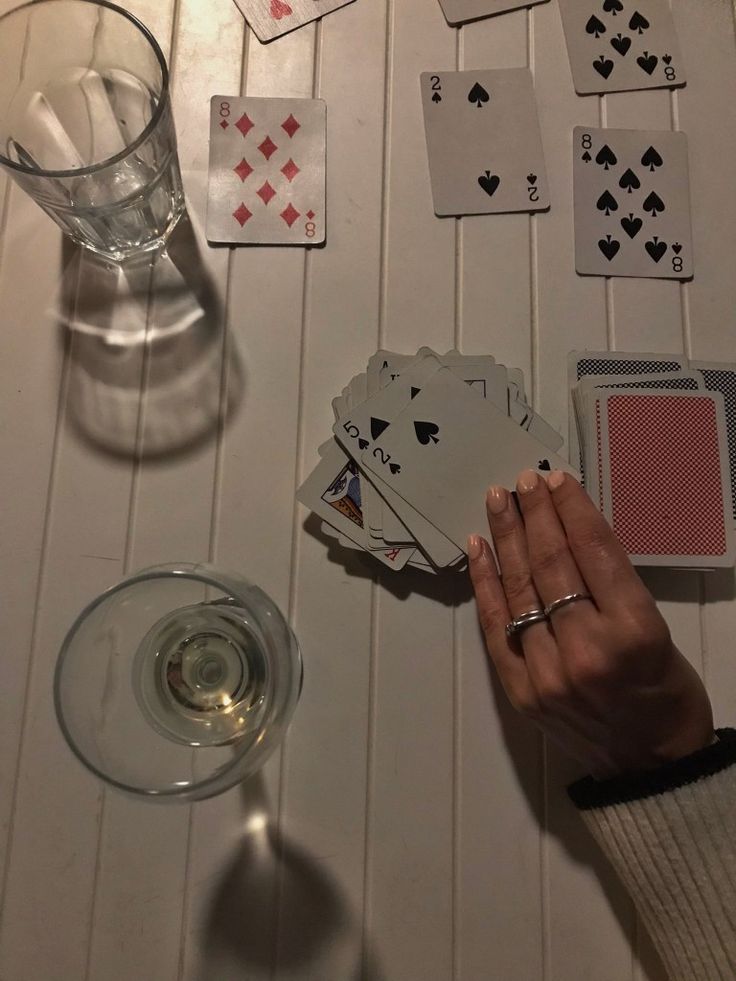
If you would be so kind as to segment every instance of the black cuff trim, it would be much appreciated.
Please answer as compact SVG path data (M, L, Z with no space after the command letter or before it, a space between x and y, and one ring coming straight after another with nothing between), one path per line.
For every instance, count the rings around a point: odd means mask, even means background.
M717 773L736 763L736 728L716 729L718 741L682 759L667 763L656 769L618 776L600 782L589 776L574 783L568 787L568 794L575 805L582 811L641 800L675 790Z

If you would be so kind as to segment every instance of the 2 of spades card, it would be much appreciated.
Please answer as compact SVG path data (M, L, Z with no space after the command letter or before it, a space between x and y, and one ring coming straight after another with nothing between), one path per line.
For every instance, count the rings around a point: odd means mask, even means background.
M322 100L215 96L211 101L209 182L206 231L208 240L217 243L309 246L324 243L326 231L325 202L326 103Z
M468 536L486 528L485 496L489 483L498 483L512 488L519 471L531 467L543 470L560 469L574 473L570 466L487 400L481 398L448 368L440 368L381 435L361 455L361 465L410 504L457 546L464 550Z
M575 89L580 94L585 94L679 86L685 84L686 77L672 13L668 0L559 0Z
M681 132L598 129L576 127L574 131L574 213L576 270L583 275L684 279L692 278L694 268L691 225L687 136Z
M451 72L425 72L420 76L430 174L435 213L439 216L541 211L549 208L550 203L545 164L532 77L528 68Z

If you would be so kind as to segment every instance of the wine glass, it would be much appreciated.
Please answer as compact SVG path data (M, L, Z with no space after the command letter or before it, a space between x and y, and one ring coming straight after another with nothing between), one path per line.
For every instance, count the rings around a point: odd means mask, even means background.
M56 669L54 687L56 714L66 741L83 764L104 781L130 794L161 801L202 799L223 792L260 768L284 735L302 690L302 661L296 637L274 602L258 587L236 574L221 572L205 564L172 564L153 567L131 576L94 599L78 617L63 642Z

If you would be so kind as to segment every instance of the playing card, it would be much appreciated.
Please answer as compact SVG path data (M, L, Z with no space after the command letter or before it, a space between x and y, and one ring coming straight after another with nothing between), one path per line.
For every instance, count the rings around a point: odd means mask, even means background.
M693 275L692 236L691 232L687 137L681 132L592 129L577 127L574 131L574 208L576 267L579 274L592 275L686 279Z
M343 415L347 408L346 400L344 396L341 395L333 399L331 403L335 420L339 419L341 415Z
M635 564L709 568L733 565L736 557L723 399L719 393L654 392L634 389L622 393L600 393L601 467L604 513Z
M322 521L320 527L322 534L337 541L342 547L354 551L360 552L365 551L360 546L342 534L335 528L326 521Z
M560 0L560 6L575 89L579 94L600 93L684 85L686 80L683 63L672 14L668 0Z
M528 432L547 448L553 452L557 452L564 444L564 439L558 432L537 413L532 410L529 418L522 428Z
M569 453L571 462L579 463L580 457L580 445L574 409L572 393L579 380L588 375L621 375L634 376L678 372L687 368L689 360L683 355L630 352L586 351L579 352L573 351L568 355L568 385L571 395L569 403Z
M523 371L518 368L510 368L508 371L510 385L515 385L518 392L518 396L524 401L528 401L525 390L525 384Z
M555 455L486 400L479 398L447 368L440 368L405 409L361 457L361 465L374 474L416 509L461 549L465 549L468 535L486 529L485 498L488 485L495 482L512 488L519 471L528 468L572 470L566 462Z
M437 356L425 352L418 355L413 366L407 368L391 383L360 404L350 409L347 415L336 422L333 428L335 436L347 452L357 459L384 431L421 389L430 377L440 369L442 365ZM400 505L399 514L393 509L400 523L402 541L407 529L427 552L434 563L441 566L449 564L457 559L457 549L420 515L409 515L405 505ZM395 503L389 496L388 507L394 507ZM383 534L392 535L389 531L382 528ZM380 493L384 496L384 489L380 487Z
M463 558L463 552L427 518L383 481L379 475L373 474L372 478L381 495L391 510L396 514L403 524L411 533L421 550L436 568L446 568L453 565Z
M584 475L584 483L591 496L597 496L601 510L603 509L603 491L601 481L601 453L600 398L606 392L634 389L645 390L699 391L706 390L700 372L690 371L677 373L640 375L636 376L618 375L591 375L585 377L571 390L578 430L581 435L581 471Z
M356 462L348 457L334 440L331 445L327 447L316 468L297 491L298 500L361 548L368 549L361 505L361 480ZM414 554L415 548L393 549L372 553L384 564L399 571Z
M427 353L436 356L429 348L421 348L415 356L379 349L369 360L367 368L367 383L368 395L371 396L399 375L401 371L419 362ZM412 541L412 535L383 499L378 495L380 503L380 517L371 516L374 520L368 520L369 535L373 538L379 537L383 540L395 544L404 544ZM336 416L338 420L344 412Z
M412 357L381 350L369 361L367 373L369 391L374 388L374 394L363 404L352 406L336 424L333 431L340 442L354 455L365 449L376 433L380 433L403 408L431 375L443 365L451 366L451 370L483 398L487 398L506 412L508 382L506 369L490 356L468 356L452 351L441 356L424 346ZM401 503L402 518L389 506L383 506L380 521L375 521L377 499L372 497L370 482L364 481L364 508L369 536L375 540L374 547L379 548L388 543L406 545L415 537L439 565L447 564L449 555L455 555L454 547L448 552L449 543L419 515L413 516L410 527L406 524L407 508ZM386 382L384 387L376 389L382 378Z
M689 371L655 374L645 374L633 376L627 375L590 375L582 378L574 391L585 394L597 389L629 389L633 388L662 389L688 391L706 390L702 376L699 371Z
M429 165L435 214L443 216L546 210L550 204L542 145L531 71L524 68L472 71L422 73L421 84Z
M497 14L522 7L530 7L545 0L439 0L448 23L453 26L473 20Z
M318 99L282 99L215 96L211 101L209 179L206 230L208 241L221 243L285 245L316 245L325 241L325 181L326 103ZM305 0L313 5L319 0Z
M234 0L260 42L267 42L319 18L353 1L351 0Z
M482 398L489 400L505 413L508 413L508 374L505 366L496 364L495 359L489 356L466 356L451 351L441 357L429 349L421 349L413 363L394 376L393 382L350 411L348 420L339 420L334 429L336 436L354 455L365 448L373 439L377 438L439 368L444 365ZM389 506L383 508L380 542L376 547L386 544L406 544L412 533L420 545L440 564L446 564L448 543L442 535L438 540L435 532L421 515L413 516L407 524L407 508L401 504L402 518ZM369 500L368 481L364 481L365 500ZM341 435L339 429L341 422L344 430Z
M571 387L584 377L591 375L622 375L629 376L678 372L688 369L688 359L682 354L605 351L598 351L587 350L570 352L568 359L569 378Z
M736 364L701 362L691 362L691 367L701 373L707 390L711 392L720 392L724 399L724 404L730 465L732 496L734 503L734 521L736 521Z
M361 478L361 507L363 516L364 526L367 533L366 546L372 550L382 550L386 548L386 543L382 533L382 501L369 481ZM342 412L335 417L337 419L365 401L368 395L368 374L364 372L353 377L347 387L343 401Z
M367 368L368 391L372 396L382 385L382 378L388 379L388 376L394 377L413 362L418 356L403 354L386 350L378 350L369 360Z

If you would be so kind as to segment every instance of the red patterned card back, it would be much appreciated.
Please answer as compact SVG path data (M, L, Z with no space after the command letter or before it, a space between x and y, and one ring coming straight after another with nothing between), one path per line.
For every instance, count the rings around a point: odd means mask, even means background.
M727 550L721 453L715 401L707 397L678 397L668 394L646 395L621 395L608 398L608 427L613 528L629 554L672 556L701 555L722 556Z

